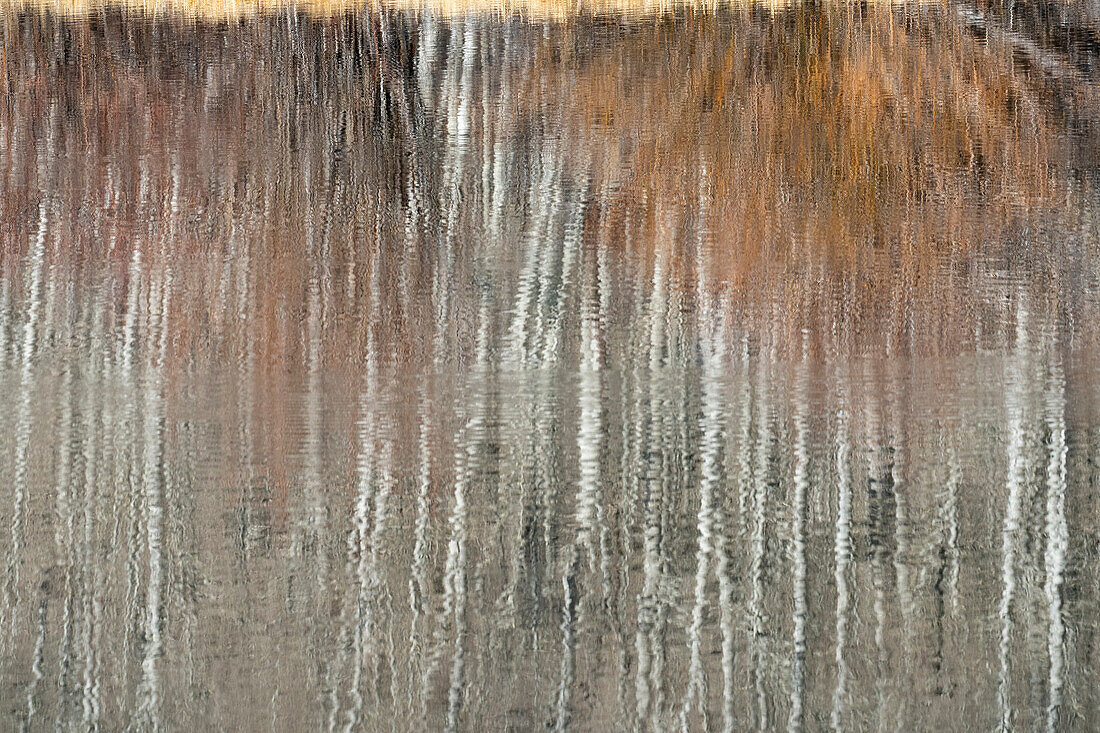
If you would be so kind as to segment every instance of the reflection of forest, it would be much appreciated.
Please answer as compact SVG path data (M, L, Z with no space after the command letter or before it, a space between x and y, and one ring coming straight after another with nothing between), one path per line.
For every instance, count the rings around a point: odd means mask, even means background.
M80 20L9 10L4 21L0 146L0 404L14 427L1 436L0 480L14 487L7 507L0 655L5 714L118 725L204 717L235 728L260 719L291 728L398 719L400 727L569 724L637 728L640 722L874 727L919 718L932 725L1081 724L1097 713L1096 471L1097 228L1094 199L1098 105L1087 43L1089 22L1054 34L1033 16L1009 23L992 8L935 6L681 10L648 20L585 16L556 25L470 16L455 22L390 12L320 19L285 13L243 22L160 23L103 10Z
M9 228L34 226L41 185L59 186L58 216L73 215L92 200L116 201L95 227L153 218L164 229L167 190L175 190L180 220L170 222L175 240L202 243L224 230L248 231L258 261L279 260L260 285L301 305L312 236L349 248L377 214L382 246L401 250L408 283L427 282L440 230L460 249L495 226L511 236L570 197L582 202L585 238L625 249L650 262L666 256L674 280L692 283L701 241L720 297L757 323L760 309L777 307L788 335L809 326L816 340L838 322L865 347L953 351L1004 336L1006 305L982 292L986 280L1025 274L1040 299L1072 300L1077 288L1064 280L1094 254L1091 224L1072 217L1095 197L1097 86L1081 70L1080 51L1061 51L986 20L931 7L672 14L625 27L601 18L572 21L550 35L520 21L453 24L384 13L317 23L300 16L239 25L163 26L108 13L80 23L22 14L5 26L5 209ZM132 228L87 242L81 250L97 263L104 247L125 262L140 232ZM89 166L40 161L35 149L51 142L61 160L87 159ZM425 295L407 291L393 313L424 302ZM695 221L700 196L708 197L707 221ZM345 256L331 266L368 266Z

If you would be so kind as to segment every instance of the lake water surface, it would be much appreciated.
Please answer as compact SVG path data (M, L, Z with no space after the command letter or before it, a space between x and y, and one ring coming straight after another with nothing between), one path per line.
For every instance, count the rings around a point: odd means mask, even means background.
M1 0L0 34L0 729L523 730L570 727L583 730L1089 730L1100 723L1100 5L1072 0L1011 3L569 4L384 6L92 5Z

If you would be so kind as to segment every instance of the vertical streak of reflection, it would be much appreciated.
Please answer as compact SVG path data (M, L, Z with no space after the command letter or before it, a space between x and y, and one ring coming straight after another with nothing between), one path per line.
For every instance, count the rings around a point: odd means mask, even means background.
M794 487L793 505L792 538L793 597L794 601L793 619L793 652L791 666L791 692L788 731L801 731L803 726L803 701L805 677L806 639L806 617L807 613L806 588L805 520L809 465L807 446L808 372L808 356L805 344L799 366L793 398L795 405L794 427L795 431L794 445L795 461L793 481Z
M1065 381L1060 361L1055 353L1047 390L1046 409L1046 423L1051 436L1050 455L1047 474L1047 481L1045 582L1044 589L1048 607L1049 697L1046 712L1047 731L1055 731L1058 722L1064 683L1064 648L1065 627L1062 614L1062 590L1068 541L1068 532L1065 512L1066 466ZM1053 349L1057 353L1057 343Z
M368 575L368 525L375 485L377 456L375 434L379 417L373 409L377 402L376 386L377 378L377 346L374 336L376 328L373 323L368 330L365 352L364 385L359 399L357 427L358 455L356 459L357 477L357 496L354 508L353 523L354 530L348 540L348 575L354 570L357 584L346 603L346 618L341 637L349 640L341 644L338 657L346 656L346 646L350 646L353 666L348 685L348 693L352 703L346 713L344 731L351 731L362 713L363 699L361 690L364 653L364 638L373 631L369 624L369 605L373 603ZM377 257L372 257L371 307L367 318L378 319L376 283L379 277ZM329 728L334 730L340 708L338 679L333 681ZM342 664L337 665L336 674L341 675Z
M723 491L719 503L720 510L714 551L717 559L715 570L718 582L719 623L721 636L722 698L722 731L730 733L735 729L735 621L733 601L733 580L730 559L732 539L734 535L732 513L729 502L727 481L727 490ZM743 409L735 414L739 414L744 427L738 431L741 441L738 446L739 460L747 460L747 452L750 440L747 434L750 415L744 409L751 404L750 379L746 354L742 351L738 368L738 375L742 385L740 390ZM738 528L743 531L745 524L744 510L747 478L738 478L738 500L741 510L738 516ZM721 333L729 333L728 325L723 317Z
M508 347L510 357L524 364L528 357L528 343L531 338L529 321L538 286L540 265L545 253L547 230L557 213L560 202L560 188L557 184L557 156L552 156L548 148L543 150L540 162L542 177L537 189L530 190L528 196L541 204L537 209L530 228L524 233L527 244L525 262L519 278L510 330Z
M155 730L160 728L160 682L157 664L162 652L162 593L163 553L162 548L164 431L163 396L172 284L171 267L167 260L168 244L171 240L171 224L169 234L163 245L160 282L154 282L150 294L149 340L157 339L144 376L144 421L142 485L146 548L148 567L145 606L144 641L141 682L139 688L139 713L145 723ZM178 210L178 166L173 164L171 206L173 211ZM176 218L170 214L170 222Z
M150 154L145 154L139 160L138 195L135 208L139 211L146 226L134 236L126 283L127 295L118 355L122 415L112 421L114 449L120 456L114 475L121 490L115 492L115 505L113 513L116 519L112 540L126 547L126 590L124 603L126 618L123 628L123 647L129 650L133 644L133 630L141 626L139 601L140 585L140 510L141 494L134 480L140 469L131 463L137 460L137 446L141 438L137 433L139 414L139 375L135 369L135 356L140 328L152 310L147 281L145 255L146 240L156 215L149 208L151 183ZM120 664L119 681L122 689L130 691L130 664ZM141 128L146 135L151 124L150 114L146 114ZM121 505L124 500L126 505L124 514Z
M26 714L21 723L20 729L23 733L38 728L33 724L36 711L35 700L38 686L44 675L43 669L45 644L47 632L48 606L48 586L45 582L41 590L42 594L38 604L36 641L32 655L31 679L26 688Z
M1028 361L1028 312L1025 304L1020 302L1017 313L1016 342L1013 354L1008 358L1005 397L1008 427L1007 505L1002 530L1002 575L1003 589L998 608L998 616L1001 622L999 650L999 672L997 697L1002 730L1010 730L1012 726L1012 711L1010 695L1010 647L1013 628L1012 611L1017 582L1015 569L1022 499L1026 479L1025 410Z
M81 503L83 510L83 534L80 550L82 585L81 612L82 624L81 645L83 660L83 673L81 695L81 724L87 730L98 730L100 710L98 669L98 637L102 607L99 578L100 564L94 551L95 525L94 520L99 505L97 488L103 453L102 443L105 426L105 407L102 402L108 358L101 351L105 340L103 319L100 308L96 308L93 318L91 345L95 350L91 364L91 374L84 388L82 409L85 459Z
M240 561L246 564L250 549L249 535L252 531L249 502L255 479L253 454L254 446L253 421L255 409L256 319L252 312L256 296L251 285L253 237L239 235L235 221L231 224L230 245L236 264L236 298L235 309L240 324L238 333L242 343L235 362L237 387L237 417L238 465L240 488L238 511L240 515ZM265 196L263 222L270 222L272 217L271 196Z
M694 602L688 636L690 654L687 690L681 711L681 728L686 731L689 727L689 715L697 708L701 714L703 729L709 728L706 702L707 694L702 655L702 629L706 604L706 590L710 562L716 550L715 529L715 495L720 478L720 454L723 441L721 433L722 418L720 382L722 367L718 344L719 318L718 308L710 291L711 283L708 274L709 264L705 259L712 251L710 193L704 182L708 180L706 164L701 164L699 174L700 185L698 218L700 222L696 250L696 271L699 343L703 361L701 430L702 436L697 529L698 533L694 590Z
M665 248L660 248L655 262L648 316L650 329L649 354L648 434L646 438L649 449L643 476L643 584L638 602L636 640L637 668L635 679L637 726L647 726L650 716L656 717L660 710L651 711L653 666L652 641L658 613L658 594L661 570L659 555L662 525L663 468L667 462L661 442L665 437L660 428L664 405L658 394L669 386L663 381L662 356L666 336L665 331L667 308L665 273Z
M579 609L579 600L577 596L577 548L573 548L573 555L570 559L566 573L562 576L563 594L563 611L561 627L562 633L562 658L560 666L559 681L556 702L555 731L563 731L568 729L572 718L571 701L571 693L575 675L576 619Z
M475 372L477 396L471 417L467 425L464 460L456 463L454 506L450 522L451 535L445 572L445 584L451 599L455 638L447 701L446 730L457 730L464 700L466 683L467 571L468 493L480 475L480 459L485 438L491 320L489 311L490 293L487 283L479 283L482 289L478 325ZM463 182L462 173L470 142L474 72L478 51L478 28L472 16L467 16L462 35L461 71L458 94L453 96L452 106L458 104L457 117L452 113L449 136L454 142L452 212L448 219L448 240L445 247L447 255L446 265L448 276L453 276L453 237L457 232L459 189Z
M306 294L305 330L303 348L306 353L306 388L304 398L304 464L302 493L303 497L303 526L295 528L295 548L302 561L308 561L311 553L316 564L313 574L315 598L324 599L330 595L326 584L330 573L328 552L324 542L328 522L326 500L323 491L324 416L322 400L324 362L323 337L325 316L323 292L323 232L319 234L315 210L319 206L314 189L314 175L308 161L302 174L305 211L305 255L309 264ZM330 690L335 688L330 680ZM322 216L328 215L323 209Z
M13 315L11 284L8 277L5 275L0 278L0 370L8 366L10 342L10 331L13 326Z
M738 491L738 530L741 535L749 526L748 509L754 490L752 467L753 445L752 440L753 410L754 404L751 373L749 369L751 362L749 347L747 340L742 345L740 357L745 369L741 383L741 392L740 397L741 411L739 424L737 453L738 475L737 481Z
M959 601L958 592L958 582L960 566L960 560L958 542L958 503L961 474L957 450L953 437L949 436L947 449L948 471L948 479L947 496L944 504L947 526L947 533L945 541L947 546L948 564L946 582L949 601L953 613L957 613Z
M341 706L339 690L348 654L353 658L347 694L351 702L345 716L344 731L350 731L359 723L363 710L362 680L365 661L375 643L374 608L378 589L373 582L373 555L367 552L373 545L368 532L372 510L376 529L381 509L379 482L382 462L377 437L381 422L379 384L379 339L382 266L381 203L372 201L373 227L369 241L369 280L365 316L369 323L363 353L363 382L357 407L356 432L357 447L356 464L356 499L353 511L352 528L347 540L346 577L355 576L356 584L345 601L344 616L335 666L330 670L330 731L335 728Z
M390 668L386 674L392 682L395 676L394 657L392 598L389 587L382 578L382 557L389 512L389 500L395 484L393 466L394 441L389 433L390 426L387 420L381 427L384 431L378 449L378 487L376 491L372 532L370 538L370 556L367 576L370 592L367 602L369 624L363 624L369 643L368 647L373 665L374 678L372 687L376 712L382 710L378 680L382 677L379 667L381 663L380 657L385 656ZM376 618L384 601L387 625L385 638L387 642L386 653L380 651L382 633L381 622ZM391 688L391 706L397 701Z
M838 364L837 387L836 454L837 488L838 501L834 550L836 593L836 646L835 650L836 680L831 713L831 724L834 731L845 730L845 712L848 702L848 668L845 656L849 618L850 594L848 584L848 569L851 559L851 522L852 500L851 472L849 461L851 450L850 425L850 400L846 364Z
M480 129L481 135L478 148L481 165L481 171L479 191L480 195L477 206L481 213L481 226L484 231L489 231L493 212L495 208L494 188L492 176L493 172L492 139L493 135L492 114L493 110L500 107L490 95L491 75L488 70L492 68L490 57L493 50L495 34L483 23L481 30L482 34L477 65L481 71L480 75L481 87L479 91L481 112Z
M72 365L66 364L62 380L62 399L60 423L58 427L58 451L55 486L55 568L65 572L64 582L68 591L71 570L68 564L68 553L64 528L69 528L71 538L71 506L68 494L70 484L71 452L73 408L72 401ZM36 700L39 685L44 676L45 646L47 631L47 617L48 603L54 581L51 571L47 571L45 580L39 585L38 630L32 661L32 677L26 691L26 714L21 724L22 730L31 730L43 724L35 724ZM59 658L64 666L64 636L59 651ZM58 691L64 693L63 677L59 676ZM59 703L65 699L59 696ZM63 610L67 614L69 609Z
M553 270L548 271L544 276L545 305L542 307L547 314L549 326L544 337L540 354L540 362L546 365L560 359L560 344L565 323L566 310L565 305L568 299L574 292L573 282L574 270L577 265L585 218L586 201L571 201L566 211L561 249L561 262L556 287L553 283ZM586 176L583 172L578 184L582 191L589 187Z
M449 523L451 532L444 574L444 613L452 617L455 639L447 702L446 730L453 731L458 727L465 687L465 648L466 636L468 493L472 483L480 476L480 460L486 422L487 381L489 369L490 316L489 311L490 300L487 284L482 284L483 292L481 298L476 360L473 377L476 381L473 387L475 393L473 410L457 448L454 503Z
M877 654L874 684L876 699L876 724L880 729L885 727L885 718L887 703L885 686L888 675L888 651L885 637L887 616L886 605L886 582L884 562L887 553L886 540L886 504L890 477L888 464L889 460L881 413L882 407L877 389L873 363L865 366L865 384L872 392L867 395L864 420L870 444L868 448L868 532L871 549L871 568L875 625L874 639Z
M764 569L766 545L766 515L770 451L772 440L769 402L770 362L765 345L761 345L758 355L759 365L757 371L756 400L756 447L754 461L755 473L751 506L750 527L751 556L749 574L751 584L749 606L750 642L753 683L755 695L755 716L757 730L768 729L768 720L763 671L764 659L763 643L765 632L766 617L764 607Z
M366 642L366 649L360 648L357 669L364 664L363 656L369 652L373 675L371 688L375 712L382 709L379 679L382 633L378 616L383 601L393 609L389 586L383 582L380 566L385 531L388 519L389 499L394 486L392 418L379 408L385 398L380 371L381 338L374 336L372 350L373 375L370 384L372 410L368 414L374 424L373 431L374 444L370 449L377 456L374 463L375 480L373 514L365 576L367 595L360 603L362 617L359 624ZM374 261L372 265L372 301L375 305L372 329L381 328L382 274L384 266L382 252L382 201L376 203ZM392 647L392 612L388 618L387 640ZM389 677L393 680L393 657L391 653L387 661L391 665ZM356 717L348 720L357 726L360 720ZM392 371L387 371L392 383ZM361 569L364 558L360 555Z
M134 570L136 559L135 543L127 534L135 521L132 510L134 490L132 485L129 446L132 441L135 405L132 374L126 367L114 329L108 324L116 318L112 313L105 328L110 339L103 356L103 384L116 387L103 393L106 400L101 421L103 433L99 471L103 483L112 488L102 493L104 514L113 519L104 525L107 542L112 545L126 544L127 548L121 569L126 575L124 596L119 614L123 621L122 637L125 649L129 650L131 627L137 623L133 616ZM112 661L109 647L102 647L102 640L109 637L113 620L107 610L112 606L112 587L119 584L119 566L103 562L100 593L92 607L94 616L93 647L101 651L96 662L98 668L109 669ZM120 663L117 677L94 678L90 698L103 701L105 710L113 682L127 689L129 665ZM141 287L137 279L128 281L127 290ZM101 684L107 694L101 694Z
M562 628L563 650L557 700L556 730L564 730L569 726L572 715L570 705L575 673L576 629L580 622L581 600L578 596L580 563L582 549L590 575L596 570L595 554L596 516L601 500L599 481L603 428L601 417L601 364L599 295L597 279L590 273L591 267L584 267L580 285L582 315L579 375L579 414L577 436L580 475L577 488L575 516L577 535L572 547L563 579L564 601ZM576 249L580 242L582 214L578 214L577 221L568 235L566 249Z
M629 607L631 592L631 567L636 553L634 539L636 532L638 512L647 457L642 451L644 423L643 415L646 393L643 376L649 365L644 362L641 329L639 328L627 338L625 362L629 365L625 375L620 406L622 417L620 439L623 446L617 471L622 485L619 505L622 518L619 527L618 552L623 561L618 563L618 588L616 607L620 612ZM623 728L637 727L636 706L630 707L630 682L631 664L629 636L630 623L618 623L616 629L619 652L616 680L619 721ZM630 291L629 315L641 323L645 323L645 288L639 282ZM624 235L629 238L634 232L628 217L623 224Z
M899 372L901 368L901 360L895 357L891 359L889 383L890 387L889 406L890 418L889 435L892 457L890 468L890 478L894 499L894 547L893 560L897 591L901 612L903 658L914 659L912 652L913 632L913 604L909 563L908 537L909 529L908 511L907 454L906 437L902 423L903 397L907 394ZM895 712L898 726L904 725L908 695L902 694L897 699ZM908 664L902 668L908 670Z
M432 486L433 457L431 448L434 437L433 419L434 409L431 397L430 378L425 374L420 385L417 403L420 420L418 443L418 469L413 553L409 584L410 604L412 615L410 623L408 701L411 716L414 685L412 676L417 672L423 672L421 660L420 639L420 616L426 612L429 594L428 579L428 534L430 518L430 494Z
M417 45L416 65L417 85L422 103L428 112L434 107L434 89L433 68L436 62L436 44L437 22L431 14L425 14L421 20L419 27L421 38Z
M475 65L477 58L477 26L472 14L461 24L453 24L451 38L453 62L448 68L443 97L449 101L446 153L443 165L445 181L443 189L446 193L444 242L445 272L448 278L453 276L454 271L456 238L459 230L459 216L461 211L463 179L466 161L469 152L472 121L472 91ZM451 290L448 288L441 316L445 320L449 319ZM461 68L456 80L455 68L460 62ZM461 43L461 53L454 53L459 47Z
M508 133L514 123L507 102L511 100L512 86L511 82L512 76L507 67L510 62L511 34L505 31L501 54L500 65L502 69L499 81L499 91L495 100L488 99L488 83L483 91L487 119L491 108L496 119L496 129L491 128L488 121L484 122L487 138L484 148L492 163L491 186L487 191L490 203L486 208L488 230L497 238L501 238L501 224L509 192L508 187L507 165L509 156ZM490 75L486 73L484 77L487 81Z
M604 343L607 337L604 332L611 309L612 282L607 263L609 225L605 216L600 228L600 237L596 243L597 253L595 286L597 290L597 312L594 317L600 349L600 365L606 357ZM610 491L600 490L596 507L596 522L598 531L599 557L599 568L601 584L601 608L607 607L611 597L611 577L609 537L610 533L606 515ZM600 468L609 460L603 451L597 454ZM601 439L606 441L609 426L601 426ZM597 393L599 398L598 406L601 414L603 407L602 390ZM596 471L596 481L600 478L601 470Z
M20 400L15 426L16 439L15 472L13 491L13 510L10 528L10 544L7 566L3 611L9 614L10 643L14 643L20 607L19 570L22 560L22 527L28 480L28 452L30 446L33 398L35 390L34 358L40 325L41 299L46 266L45 247L48 230L48 200L44 195L39 207L38 227L28 260L29 279L25 298L27 314L20 351ZM52 142L48 147L52 154Z
M73 614L78 592L76 585L74 515L72 491L76 480L72 474L75 462L72 450L76 437L74 433L74 411L75 393L73 372L75 366L66 359L60 393L62 412L57 437L58 450L55 501L55 565L61 572L64 589L64 597L62 613L62 632L58 647L59 671L57 681L57 689L60 725L63 712L69 708L68 693L71 688L69 677L73 660Z

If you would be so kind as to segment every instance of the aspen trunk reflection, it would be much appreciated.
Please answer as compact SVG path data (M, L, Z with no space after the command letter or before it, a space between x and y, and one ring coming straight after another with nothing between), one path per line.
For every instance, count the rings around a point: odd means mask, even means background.
M45 7L3 4L0 132L0 415L4 571L0 599L0 717L12 728L440 729L773 730L933 728L1084 728L1098 715L1096 513L1100 250L1096 133L1100 113L1089 10L1066 6L1058 29L1032 8L908 4L675 7L658 14L438 8L436 13L372 6L140 12L113 7Z

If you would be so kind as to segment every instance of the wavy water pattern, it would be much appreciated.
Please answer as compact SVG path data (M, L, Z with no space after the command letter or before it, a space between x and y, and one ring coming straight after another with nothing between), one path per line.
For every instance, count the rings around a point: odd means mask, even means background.
M1086 3L618 3L242 5L0 4L0 416L0 526L0 729L457 730L1090 729L1100 717L1097 484L1100 480L1100 77L1098 16Z

